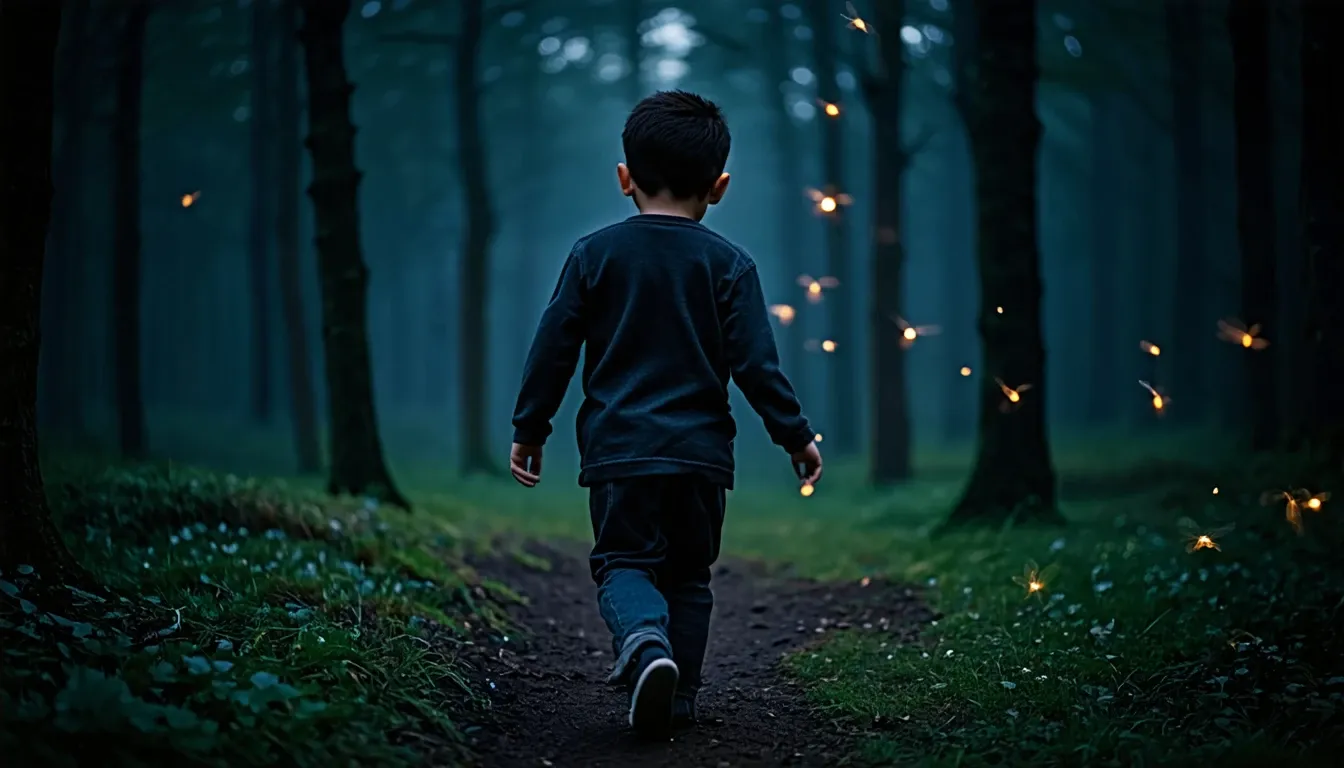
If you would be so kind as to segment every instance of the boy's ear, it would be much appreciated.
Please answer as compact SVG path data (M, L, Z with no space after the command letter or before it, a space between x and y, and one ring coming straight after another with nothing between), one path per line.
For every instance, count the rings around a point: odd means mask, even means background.
M727 173L722 173L714 183L706 200L709 205L714 205L720 202L728 188L731 176Z
M626 163L618 163L616 170L617 172L618 183L624 196L633 198L636 188Z

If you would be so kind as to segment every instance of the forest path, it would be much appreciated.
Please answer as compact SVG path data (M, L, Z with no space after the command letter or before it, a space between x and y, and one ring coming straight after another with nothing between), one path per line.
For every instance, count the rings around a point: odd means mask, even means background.
M910 642L932 615L913 589L884 581L827 583L803 580L761 565L728 559L715 566L713 582L716 602L696 728L676 733L669 743L643 743L626 727L627 697L621 689L603 684L612 663L609 636L598 610L583 548L567 545L527 547L529 552L551 563L550 570L531 567L512 557L477 564L482 575L505 583L528 599L512 613L531 636L479 645L473 663L478 685L492 685L496 722L475 734L474 747L482 766L614 766L618 765L702 767L838 765L850 751L852 731L811 708L802 690L781 670L781 656L813 644L834 629L879 632L897 642Z

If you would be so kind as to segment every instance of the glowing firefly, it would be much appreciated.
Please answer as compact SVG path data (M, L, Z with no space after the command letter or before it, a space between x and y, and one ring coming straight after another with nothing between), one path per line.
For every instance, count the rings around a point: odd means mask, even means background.
M1171 400L1169 397L1161 393L1146 381L1140 380L1139 384L1150 393L1153 410L1159 415L1163 414L1167 405Z
M814 437L814 442L819 443L823 441L823 436L821 433L817 433Z
M795 309L791 306L786 304L778 304L769 306L769 313L778 319L781 325L787 326L795 319L796 313Z
M853 203L853 198L849 195L835 192L829 189L824 192L814 188L809 188L805 191L809 198L813 200L818 210L825 214L835 213L839 206L847 206Z
M902 329L900 346L904 349L910 348L918 337L923 336L937 335L940 331L939 326L914 326L898 316L893 315L889 318L894 322Z
M1004 310L1002 306L996 306L995 310L996 314L1000 314L1000 315L1004 313Z
M1259 350L1266 348L1270 344L1267 340L1257 337L1261 329L1260 324L1255 324L1247 328L1240 321L1233 318L1218 321L1218 338L1233 343L1237 344L1246 349Z
M1185 549L1187 553L1192 553L1202 549L1211 549L1217 551L1222 551L1217 540L1229 534L1235 527L1235 523L1220 527L1211 529L1204 528L1189 518L1182 518L1178 521L1178 525L1186 539Z
M800 488L800 495L804 497L809 497L813 494L815 490L813 485L809 483L804 483Z
M1020 405L1022 393L1031 389L1031 384L1022 384L1014 388L1007 386L1002 379L996 377L994 380L1001 390L1005 399L1000 405L1000 410L1006 413L1014 409Z
M1322 492L1310 496L1302 501L1302 506L1314 512L1318 512L1322 510L1324 504L1330 497L1330 492Z
M808 275L800 275L797 279L797 284L806 289L807 298L810 303L819 303L822 299L824 290L834 289L839 286L839 281L833 277L826 277L814 278Z
M1028 561L1024 568L1022 576L1013 576L1013 582L1026 589L1026 597L1035 596L1039 598L1043 596L1048 584L1054 577L1058 570L1057 565L1050 565L1043 569L1039 568L1034 561Z
M1219 487L1215 486L1212 490L1212 495L1218 495L1219 493Z
M820 99L817 99L817 103L821 106L824 113L828 116L833 118L839 116L841 111L839 106L837 104Z
M1301 512L1302 502L1308 502L1317 498L1304 488L1286 491L1266 491L1261 498L1261 504L1267 506L1280 501L1284 502L1285 519L1299 536L1303 532ZM1318 499L1315 507L1319 509L1323 501Z
M835 341L828 339L819 341L814 339L806 341L804 347L809 351L814 352L820 351L827 353L833 353L837 346Z
M959 372L962 377L968 377L972 374L972 369L968 366L961 367Z
M1158 345L1146 340L1141 340L1139 346L1142 351L1154 357L1161 355L1161 349Z
M200 190L183 195L180 199L181 208L189 208L197 201L200 196Z
M873 31L870 24L860 16L852 2L846 2L846 9L849 15L842 14L842 17L848 22L847 27L868 34Z

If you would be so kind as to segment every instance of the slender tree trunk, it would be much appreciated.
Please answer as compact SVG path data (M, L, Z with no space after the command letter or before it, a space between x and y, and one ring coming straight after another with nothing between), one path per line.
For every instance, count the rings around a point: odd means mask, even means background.
M953 108L964 129L965 144L951 150L960 164L956 168L970 167L965 177L966 187L961 186L961 179L950 177L947 183L949 188L964 192L965 196L952 201L953 210L962 205L974 209L976 201L972 191L974 183L974 164L969 161L969 96L975 74L975 7L972 0L955 0L952 6L952 33L955 43L952 48ZM943 319L943 343L952 349L966 350L960 354L968 355L973 347L974 325L965 318L968 292L975 281L966 274L974 260L970 254L959 253L958 257L946 258L944 268L944 291L946 315ZM972 435L974 418L964 404L968 398L957 398L954 406L946 408L944 417L945 431L949 439L959 441ZM972 226L969 232L948 239L955 244L954 254L964 247L973 253L975 249L975 232ZM976 212L972 210L953 217L957 229L962 230L965 221L976 221ZM968 358L953 363L958 368L970 364Z
M1117 172L1121 153L1121 129L1117 126L1116 93L1098 90L1091 96L1091 131L1089 151L1091 156L1090 198L1091 306L1092 352L1089 357L1086 419L1093 427L1111 426L1116 416L1117 384L1120 380L1115 347L1118 287L1121 278L1118 217L1119 213Z
M350 118L350 96L354 89L347 78L343 52L343 25L350 8L350 0L301 0L304 20L300 36L303 43L309 102L309 134L306 143L312 157L313 179L308 191L313 201L316 224L329 411L330 459L329 493L365 494L409 510L408 502L395 487L385 461L376 414L367 326L368 269L362 257L358 213L358 186L361 176L354 162L355 129Z
M286 342L290 419L298 472L306 474L321 470L321 452L307 322L303 298L303 281L300 263L299 200L301 183L300 150L299 73L297 51L297 7L294 0L280 0L277 12L277 41L275 74L276 120L275 170L276 198L276 253L279 295Z
M480 125L479 53L484 21L484 0L463 0L462 19L456 51L455 105L458 131L459 167L463 186L465 227L459 285L460 327L460 416L462 428L460 467L463 474L494 472L487 429L488 407L488 329L487 324L489 251L495 228L495 217L491 202L486 165L486 151Z
M112 292L115 398L118 415L121 454L127 457L143 457L147 446L147 429L142 387L141 316L141 129L144 41L150 6L142 0L134 0L124 6L124 26L117 72L116 97L117 106L112 128L113 159L112 182L114 201Z
M1263 335L1272 341L1268 348L1258 351L1244 350L1248 383L1248 404L1251 415L1251 446L1257 451L1274 449L1278 439L1277 400L1274 362L1277 309L1277 264L1273 206L1269 37L1271 23L1270 6L1262 0L1231 0L1228 20L1234 72L1234 115L1236 138L1238 239L1242 266L1242 321L1260 325Z
M799 135L789 111L789 106L779 86L788 79L792 63L789 56L789 29L777 9L769 9L770 20L765 29L764 53L767 78L773 85L769 95L773 105L771 121L774 152L775 202L779 216L775 225L779 234L779 260L782 265L781 296L801 296L795 281L806 269L803 256L804 233L801 225L806 199L803 194L804 185L799 172ZM809 378L800 362L800 338L806 323L804 313L796 312L791 324L786 326L781 323L777 331L782 370L793 374L793 383L800 400L806 405L813 402ZM798 309L798 301L785 302Z
M0 364L0 466L5 468L7 477L0 485L0 565L7 577L19 564L32 566L47 585L88 584L91 580L74 559L49 515L39 460L36 418L43 264L53 197L51 158L53 142L55 63L61 20L61 3L13 2L0 4L0 137L0 174L3 205L0 211Z
M89 47L87 33L91 0L71 0L65 10L65 41L59 46L57 84L57 113L62 124L59 144L55 154L56 187L61 192L54 199L43 290L43 328L46 335L40 380L45 377L47 397L39 397L39 422L49 425L65 439L78 438L84 431L80 353L80 332L83 321L79 297L82 281L82 237L81 215L82 189L78 182L87 145L86 127L88 92L87 64Z
M851 304L857 294L850 268L849 221L842 205L827 216L825 250L830 275L838 280L840 286L827 294L825 305L830 328L829 336L836 341L836 350L828 356L830 380L829 397L834 424L827 433L835 435L828 443L839 457L856 454L860 444L859 406L862 400L859 387L857 362L859 351L856 347L858 336ZM810 0L818 97L826 102L839 104L841 100L836 75L835 14L829 0ZM843 127L838 120L827 119L821 118L822 186L847 194L843 152Z
M1344 162L1344 116L1339 107L1340 94L1344 94L1344 57L1339 48L1340 35L1344 35L1344 13L1328 0L1308 0L1303 3L1302 78L1303 110L1302 118L1301 201L1303 236L1307 270L1306 398L1309 404L1308 443L1319 457L1344 474L1344 309L1340 303L1344 290Z
M274 129L272 114L273 96L271 92L275 77L272 62L273 39L272 22L273 9L270 2L254 0L251 11L251 80L250 151L251 195L249 213L249 263L251 327L250 350L251 359L250 408L252 419L258 423L269 423L273 416L271 392L271 283L270 276L272 236L273 193L271 137Z
M1203 350L1208 344L1207 302L1201 300L1205 269L1203 138L1201 62L1203 57L1202 32L1203 0L1169 0L1165 3L1172 104L1172 131L1175 158L1176 238L1173 321L1169 355L1173 385L1179 381L1183 405L1175 409L1172 416L1184 423L1199 421L1206 415L1209 391Z
M1063 522L1056 508L1056 483L1045 429L1045 354L1041 326L1041 285L1037 223L1037 158L1042 130L1035 111L1035 94L1038 77L1035 5L1017 0L975 0L977 70L967 99L971 142L977 174L978 226L978 260L981 283L979 325L983 349L978 450L971 478L947 523ZM994 381L995 376L1020 393L1018 402L1006 413L1000 408L1007 398Z
M874 405L874 423L871 431L870 480L875 484L888 484L908 479L911 474L911 429L908 406L905 358L899 329L892 320L900 316L904 286L903 273L904 265L902 180L910 159L902 142L901 127L904 43L897 34L877 38L883 72L863 79L873 124L874 192L874 236L872 244L872 276L869 284L871 315L869 334L871 353L871 393ZM878 6L876 21L879 28L898 29L905 14L904 0L891 0Z

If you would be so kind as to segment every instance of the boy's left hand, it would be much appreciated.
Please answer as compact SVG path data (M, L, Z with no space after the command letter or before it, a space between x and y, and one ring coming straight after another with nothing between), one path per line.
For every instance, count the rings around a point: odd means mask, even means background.
M526 487L534 487L540 480L542 464L542 446L531 446L512 443L510 462L511 473L515 480Z

